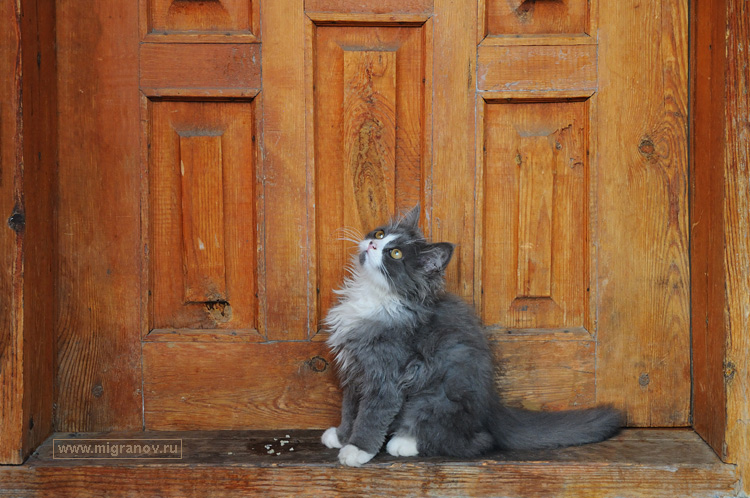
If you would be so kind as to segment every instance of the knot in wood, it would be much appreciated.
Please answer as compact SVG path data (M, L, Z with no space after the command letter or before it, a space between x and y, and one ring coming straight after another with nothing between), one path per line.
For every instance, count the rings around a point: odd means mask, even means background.
M329 365L328 361L324 358L320 356L314 356L306 361L307 366L313 371L317 373L321 373L327 370Z

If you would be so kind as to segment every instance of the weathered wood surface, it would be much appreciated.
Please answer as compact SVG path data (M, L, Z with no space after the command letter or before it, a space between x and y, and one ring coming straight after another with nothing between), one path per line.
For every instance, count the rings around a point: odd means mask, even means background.
M272 344L216 341L212 342L147 342L143 346L144 404L144 427L156 430L264 429L283 428L323 428L339 423L340 395L331 354L327 346L320 342L283 342Z
M138 78L138 6L136 2L107 2L85 3L62 0L57 2L56 32L59 140L57 185L58 199L55 223L57 258L55 269L57 308L55 324L58 369L56 427L63 430L94 430L142 428L140 352L140 273L143 250L140 233L140 108Z
M263 110L263 190L259 195L263 197L266 229L263 243L265 254L264 284L267 295L265 329L270 340L303 340L308 338L309 309L313 291L309 271L311 264L310 218L308 200L308 176L305 137L305 16L299 0L275 0L263 4L263 22L264 28L262 64L263 84L262 106Z
M596 191L596 237L597 375L597 400L612 402L627 410L627 424L638 426L677 426L689 424L690 411L690 269L689 254L687 132L688 83L688 6L685 0L661 0L645 4L628 1L613 3L599 10L598 50L599 90L596 95L596 173L593 179Z
M750 5L745 1L732 0L727 3L726 128L726 154L724 164L724 189L725 262L726 294L728 317L727 351L724 365L727 393L727 422L728 460L738 464L743 481L743 492L750 494L750 361L750 265L750 128L748 120L750 113ZM722 8L721 3L717 3L717 8Z
M693 74L691 164L691 291L693 382L693 427L719 454L726 458L727 394L725 385L726 333L727 328L726 299L724 199L725 194L726 118L725 96L727 80L726 22L727 12L724 2L694 2L694 16L701 21L692 23Z
M567 34L589 32L590 26L590 8L591 2L587 0L570 0L562 2L540 2L524 0L483 0L487 35L511 35L548 34Z
M188 102L158 101L149 103L150 132L148 200L149 204L148 235L150 274L148 285L150 305L147 329L225 329L258 330L257 214L255 194L258 190L256 175L256 106L254 102Z
M0 463L19 463L52 431L52 409L54 384L53 361L54 295L52 267L54 259L53 225L54 185L56 158L56 102L54 28L54 4L24 0L0 3L0 165L0 306Z
M311 49L314 92L313 107L314 129L316 273L317 305L313 315L322 319L336 299L333 290L341 285L351 257L353 232L366 233L385 222L395 213L404 212L420 202L429 213L424 199L429 163L429 129L425 126L431 119L425 91L432 76L427 70L431 49L425 44L426 27L356 27L334 26L313 27Z
M599 444L541 452L514 452L493 454L481 459L466 461L437 458L418 458L397 459L381 454L361 469L344 468L337 464L337 451L324 448L319 442L320 432L280 430L261 432L165 432L90 434L59 433L52 435L24 467L0 467L0 496L46 496L52 490L59 497L120 496L235 496L239 493L252 493L264 496L419 496L592 497L736 497L737 476L734 467L722 464L696 434L686 430L629 430L610 441ZM182 459L167 462L152 460L72 460L53 458L53 439L87 439L174 438L182 441ZM61 456L62 446L57 446L54 456Z
M140 49L140 79L142 91L150 97L208 98L213 97L253 97L260 91L261 69L260 45L256 44L223 43L219 44L176 43L176 39L174 43L143 43ZM171 41L172 37L165 37Z

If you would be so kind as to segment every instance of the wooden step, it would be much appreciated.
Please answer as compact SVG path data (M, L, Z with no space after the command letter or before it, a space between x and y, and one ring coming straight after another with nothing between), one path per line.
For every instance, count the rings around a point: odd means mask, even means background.
M240 495L314 497L349 496L404 496L603 497L721 497L738 496L738 479L735 466L723 464L697 434L687 429L631 429L604 443L549 451L497 453L487 457L468 461L440 458L395 458L382 454L361 468L345 468L337 464L337 451L324 448L319 441L320 431L129 432L85 434L56 433L44 442L23 466L0 468L0 496L124 497L145 496L227 497ZM157 455L152 448L141 459L131 452L148 443L169 451ZM71 451L88 446L99 453L94 458L82 459Z

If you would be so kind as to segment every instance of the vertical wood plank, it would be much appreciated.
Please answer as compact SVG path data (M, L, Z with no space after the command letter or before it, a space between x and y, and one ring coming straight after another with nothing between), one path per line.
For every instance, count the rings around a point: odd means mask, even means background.
M227 301L224 232L224 207L221 141L221 136L202 135L204 136L181 136L179 141L182 194L183 246L185 270L185 302Z
M343 112L344 157L347 180L343 191L345 195L344 204L356 208L358 216L350 217L344 212L344 226L362 226L364 230L370 230L391 217L394 211L395 188L396 132L396 53L392 51L360 51L344 50L343 55L343 75L344 89Z
M308 338L308 309L311 292L309 279L311 227L308 217L305 130L305 71L304 50L305 32L303 3L297 0L276 0L261 3L264 35L262 64L263 84L262 96L263 116L263 159L265 234L264 246L265 260L265 287L267 295L266 329L269 340L297 340Z
M3 2L0 7L0 73L4 75L0 80L0 143L0 212L2 236L0 240L0 437L4 443L0 445L0 463L20 464L23 460L23 398L24 394L23 373L23 229L19 216L23 216L23 204L19 204L22 188L23 140L22 83L23 76L22 55L21 8L17 2ZM16 223L9 225L5 223L16 215Z
M428 185L432 187L432 208L427 220L433 240L451 242L457 244L453 259L446 272L446 280L448 289L469 301L473 302L475 214L475 197L467 194L475 190L475 140L476 44L477 6L475 2L454 2L450 0L434 0L434 21L433 63L434 75L432 104L436 110L433 121L433 160Z
M56 100L54 38L55 4L24 0L0 3L0 134L0 293L0 464L19 464L51 433L54 396L54 350L53 323L55 306L52 268L54 257L53 216L56 139Z
M586 328L589 314L586 294L589 287L588 254L589 229L587 180L589 173L587 123L588 105L584 102L534 102L496 103L485 104L481 124L483 139L479 165L482 180L478 185L482 196L477 208L482 218L480 251L482 294L481 315L486 324L511 328Z
M693 2L692 16L701 22L693 22L692 76L691 201L691 291L693 378L693 427L723 459L727 459L727 396L724 365L727 344L726 297L724 213L726 124L725 120L726 64L726 11L724 2Z
M56 257L54 222L56 197L57 139L57 87L56 83L55 10L54 2L41 2L34 0L22 0L23 69L23 189L25 218L23 279L24 283L23 299L24 383L23 418L24 456L33 451L52 430L55 381L54 358L56 344L54 335L55 283L53 270Z
M600 90L598 94L597 194L598 216L598 327L597 396L601 402L615 402L627 411L627 424L639 426L679 426L690 422L690 335L687 178L687 2L683 0L662 0L645 4L629 1L618 2L600 10L599 29Z
M62 0L57 3L57 21L59 156L59 203L55 228L59 255L56 270L58 309L56 317L58 381L56 427L64 431L126 429L141 429L140 326L140 269L142 253L139 218L140 186L140 137L138 71L138 5L134 2L85 2Z
M547 137L537 136L523 142L517 150L516 163L520 170L519 203L519 216L517 297L551 297L552 242L552 217L554 180L553 176L554 154Z
M430 112L424 90L429 81L425 26L333 26L312 27L313 63L312 69L315 182L317 304L313 318L314 326L336 300L333 290L341 285L351 253L353 231L365 233L388 220L396 213L404 211L425 200L425 166L429 148L427 131Z
M254 102L189 102L158 101L150 103L149 166L147 238L150 275L147 280L150 311L148 329L259 329L258 265L257 227L262 221L256 209L256 114Z
M726 125L725 132L726 154L724 164L725 178L723 211L724 215L725 237L726 293L728 317L727 351L723 369L727 387L727 460L738 463L745 493L750 493L750 432L747 427L750 420L750 354L750 248L750 128L747 123L750 112L750 7L747 1L728 0L727 4L726 73ZM722 7L720 2L715 8Z

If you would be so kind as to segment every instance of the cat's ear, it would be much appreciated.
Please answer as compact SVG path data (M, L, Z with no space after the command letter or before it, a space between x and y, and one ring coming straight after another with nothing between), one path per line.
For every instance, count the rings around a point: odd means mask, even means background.
M421 209L419 204L418 204L408 212L404 216L399 224L409 227L417 229L419 224L420 214Z
M422 267L426 272L442 272L447 266L450 261L454 251L455 245L450 243L443 242L439 243L431 244L420 254L419 260Z

